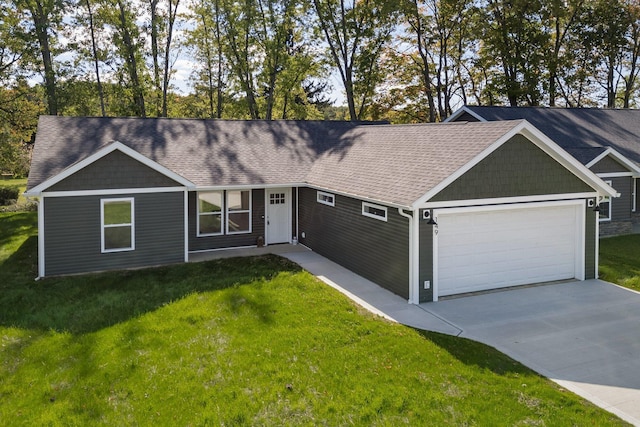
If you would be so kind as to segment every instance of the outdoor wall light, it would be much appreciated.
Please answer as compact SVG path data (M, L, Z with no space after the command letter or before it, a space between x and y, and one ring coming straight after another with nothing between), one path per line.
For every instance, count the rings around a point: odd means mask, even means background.
M427 222L427 224L432 225L437 225L436 221L433 218L432 211L428 210L424 210L422 215L423 219L429 220Z

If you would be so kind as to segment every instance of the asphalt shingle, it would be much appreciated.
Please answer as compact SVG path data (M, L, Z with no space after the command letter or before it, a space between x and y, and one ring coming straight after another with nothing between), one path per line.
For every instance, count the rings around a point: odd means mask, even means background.
M114 141L118 141L191 181L199 187L246 185L290 185L306 183L340 192L407 207L460 168L521 122L516 121L406 125L378 125L347 122L297 121L227 121L184 119L92 118L43 116L39 122L28 185L28 190L56 175Z
M640 166L640 110L632 109L563 108L527 107L466 106L466 108L487 120L509 120L524 119L532 124L560 146L572 154L576 153L576 158L585 164L600 154L597 150L588 150L594 148L611 147Z

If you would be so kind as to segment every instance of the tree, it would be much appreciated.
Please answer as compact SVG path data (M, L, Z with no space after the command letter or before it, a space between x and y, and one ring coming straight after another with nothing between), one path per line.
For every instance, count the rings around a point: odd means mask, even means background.
M541 83L542 75L540 71L543 66L543 53L548 41L548 35L542 31L541 23L542 19L541 14L542 6L539 0L487 0L483 15L480 20L484 24L482 28L482 35L483 47L481 54L485 63L491 63L502 72L494 83L499 90L507 99L511 106L516 106L522 101L529 105L539 105L542 97Z
M66 4L64 0L15 0L17 9L26 11L30 19L28 26L35 36L35 43L37 44L40 56L40 64L43 70L43 76L49 114L54 115L58 115L58 105L56 91L56 72L53 60L53 53L56 43L54 36L56 28L61 24L63 16L65 12Z
M376 87L383 80L384 72L377 66L381 53L388 44L396 24L398 5L394 0L366 0L360 1L350 0L313 0L315 11L329 49L329 55L340 76L344 88L351 120L361 120L364 116L366 109L372 98Z
M225 62L223 51L221 27L220 0L211 1L201 0L191 5L191 15L195 21L193 28L187 31L186 45L191 51L196 60L196 68L191 76L197 96L201 89L205 92L208 106L208 112L204 117L217 118L222 118L226 83Z

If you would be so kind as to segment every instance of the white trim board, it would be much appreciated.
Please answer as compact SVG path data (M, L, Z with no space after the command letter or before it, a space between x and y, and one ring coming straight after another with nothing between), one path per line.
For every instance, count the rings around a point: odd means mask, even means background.
M58 183L98 160L117 150L130 157L138 161L146 166L187 187L196 187L193 183L167 168L152 160L120 142L115 141L82 160L75 163L56 175L44 181L24 194L31 196L38 195L51 186Z
M605 178L624 177L633 177L634 175L630 172L610 172L608 173L597 173L596 175L601 178Z
M475 206L480 206L504 204L532 203L539 202L577 199L594 198L599 194L595 192L590 193L571 193L559 194L541 195L527 196L511 197L495 198L479 199L457 200L438 202L428 202L418 208L420 209L443 208L449 208Z
M84 190L66 191L44 192L40 193L40 196L45 197L66 197L89 196L104 196L113 195L136 194L163 193L172 192L180 192L185 191L185 187L142 187L140 188L105 189L101 190Z
M487 122L487 120L478 114L471 110L466 106L464 106L453 112L451 116L450 116L442 122L445 123L451 122L455 120L464 113L468 113L479 121L482 122Z

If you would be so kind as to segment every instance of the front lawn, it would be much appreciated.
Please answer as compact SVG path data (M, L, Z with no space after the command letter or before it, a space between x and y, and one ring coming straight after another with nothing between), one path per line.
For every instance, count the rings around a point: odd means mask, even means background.
M601 279L607 281L638 291L640 291L640 234L622 236L600 239L600 248L599 273Z
M490 347L465 339L418 331L377 318L288 261L276 256L239 258L135 271L48 279L34 282L36 242L34 213L0 214L0 243L10 248L0 254L0 419L3 425L323 425L330 426L353 425L469 425L492 426L537 425L559 426L582 425L625 425L622 421L538 375ZM15 226L14 234L5 231Z

